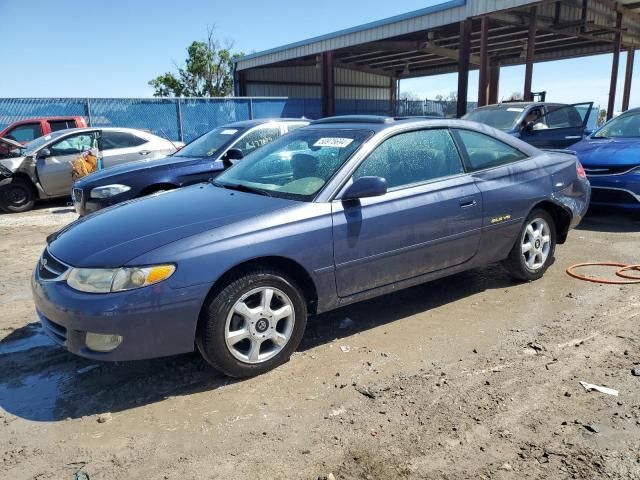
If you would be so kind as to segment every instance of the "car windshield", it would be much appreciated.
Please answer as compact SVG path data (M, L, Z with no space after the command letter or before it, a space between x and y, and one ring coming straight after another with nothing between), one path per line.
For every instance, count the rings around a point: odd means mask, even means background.
M218 156L220 151L228 146L242 134L247 129L236 127L219 127L197 138L178 151L174 156L179 157L214 157Z
M37 150L52 140L61 136L69 133L69 130L63 130L58 132L57 132L37 138L26 144L24 148L24 155L30 155L34 154Z
M347 160L373 133L368 130L303 128L295 131L252 153L215 179L214 184L220 187L249 191L270 196L306 201L311 201Z
M640 138L640 110L622 115L613 119L606 124L591 137L594 138Z
M516 107L503 106L499 107L485 108L478 109L465 115L463 119L477 122L485 124L500 130L507 131L513 128L517 120L524 110L522 107Z

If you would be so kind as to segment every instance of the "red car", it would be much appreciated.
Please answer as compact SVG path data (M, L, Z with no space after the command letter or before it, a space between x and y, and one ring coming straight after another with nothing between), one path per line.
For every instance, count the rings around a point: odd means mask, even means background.
M0 132L0 137L4 137L25 144L39 137L49 134L53 132L70 128L80 128L88 126L83 117L77 116L71 116L67 117L46 117L24 120L13 123Z

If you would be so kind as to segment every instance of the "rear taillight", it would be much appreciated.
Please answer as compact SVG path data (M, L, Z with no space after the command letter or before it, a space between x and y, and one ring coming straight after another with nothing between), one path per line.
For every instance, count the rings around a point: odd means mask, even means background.
M582 165L578 159L576 162L576 166L577 176L581 179L585 180L587 177L586 173Z

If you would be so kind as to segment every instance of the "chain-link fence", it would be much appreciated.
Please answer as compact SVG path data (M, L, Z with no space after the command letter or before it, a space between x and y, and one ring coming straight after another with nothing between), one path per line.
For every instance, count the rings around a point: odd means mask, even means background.
M83 116L90 126L105 126L137 128L150 131L155 134L175 140L189 141L217 126L232 122L257 118L304 118L315 119L321 117L321 99L311 99L268 97L241 97L235 98L147 98L143 99L121 98L0 98L0 130L14 122L36 117L55 116ZM444 101L416 101L400 100L393 102L386 100L354 100L336 99L336 115L356 114L410 116L455 116L456 103ZM467 107L472 110L477 105L470 102Z

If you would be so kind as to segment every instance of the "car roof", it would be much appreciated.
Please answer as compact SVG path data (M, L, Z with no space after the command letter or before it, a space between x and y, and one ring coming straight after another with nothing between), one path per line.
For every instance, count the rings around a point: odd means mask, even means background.
M478 107L477 110L484 109L497 109L505 107L510 108L527 108L533 106L560 106L571 105L569 104L560 103L554 102L524 102L514 101L512 102L502 102L497 104L487 105L482 107Z
M221 127L242 128L249 128L260 125L274 122L283 123L293 123L310 122L311 120L303 118L264 118L262 119L256 119L233 122L228 124L220 125Z
M343 116L328 117L313 121L307 128L334 129L363 129L378 132L393 127L412 124L426 126L451 126L453 121L459 123L459 120L440 117L419 116L413 117L396 117L369 115L345 115Z

